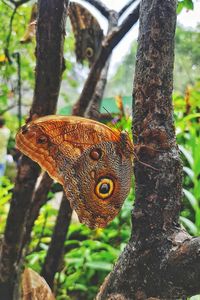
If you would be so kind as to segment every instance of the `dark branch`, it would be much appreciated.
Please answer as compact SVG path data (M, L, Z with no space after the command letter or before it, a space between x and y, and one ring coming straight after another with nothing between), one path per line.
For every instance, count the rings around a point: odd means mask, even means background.
M40 209L47 201L48 200L47 196L53 182L53 179L49 177L49 175L45 172L42 176L41 180L38 187L37 188L34 192L29 210L29 214L27 214L26 228L24 232L21 248L22 250L25 246L25 245L29 243L31 235L31 232L33 228L35 220L38 218Z
M87 2L91 4L93 6L107 19L109 18L110 10L99 0L85 0L85 2Z
M9 29L8 34L6 40L5 48L4 51L5 55L7 58L10 64L11 62L12 64L12 61L10 57L9 50L10 43L12 32L13 21L16 13L17 11L17 7L15 7L12 13L9 24Z
M131 0L123 7L122 8L119 12L119 14L118 12L119 18L124 14L124 12L137 0Z
M34 99L30 118L41 116L55 113L63 68L63 48L65 33L65 27L67 6L68 2L65 0L39 0L39 8L37 40L37 49L36 54L37 58L36 71L36 81L34 93ZM40 171L39 166L25 156L22 156L21 162L18 168L18 173L6 225L4 237L1 246L0 269L0 298L9 300L13 299L14 287L18 270L16 262L20 260L21 243L26 219L36 181Z
M86 110L84 115L85 117L94 119L98 120L100 117L100 112L101 100L102 100L107 81L107 77L110 64L111 56L107 61L102 71L99 79L96 86L95 91L89 104ZM111 11L109 16L109 20L108 33L109 34L118 23L118 13Z
M41 274L45 279L51 288L53 288L54 279L55 275L58 270L59 265L61 261L64 248L64 244L69 227L71 219L72 210L70 206L69 202L66 197L65 193L63 193L63 195L60 206L59 211L56 222L50 245L45 260L42 270Z
M0 115L2 115L6 112L12 109L18 105L15 104L13 104L9 106L2 110L0 110Z
M102 48L99 56L96 61L93 65L86 81L82 92L78 101L74 107L73 113L77 115L83 116L84 113L93 95L95 88L100 76L102 70L105 65L105 64L113 49L125 35L136 22L138 21L139 17L139 4L133 11L124 21L121 25L112 31L104 40L102 44Z
M23 4L28 2L31 0L21 0L17 1L13 0L9 0L9 2L13 4L15 7L16 8L17 8Z
M191 238L184 233L180 231L175 238L174 242L174 246L171 250L166 260L166 265L164 261L161 271L163 275L163 282L169 283L163 286L163 293L167 294L167 290L170 282L173 282L173 288L171 294L173 298L180 298L184 296L187 297L195 295L200 293L200 287L199 283L200 273L200 237ZM186 240L180 243L180 236L185 234Z

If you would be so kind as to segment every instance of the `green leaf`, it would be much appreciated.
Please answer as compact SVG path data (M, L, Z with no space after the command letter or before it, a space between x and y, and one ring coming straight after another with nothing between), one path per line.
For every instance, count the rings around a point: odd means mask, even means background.
M113 267L113 264L103 261L95 261L91 262L87 262L86 265L88 267L96 270L100 270L111 271Z
M193 235L197 235L198 231L198 230L195 224L187 218L186 218L182 216L180 216L180 219L183 224L184 225L188 228Z
M198 202L196 198L195 198L191 192L185 189L183 189L184 194L195 211L198 207Z

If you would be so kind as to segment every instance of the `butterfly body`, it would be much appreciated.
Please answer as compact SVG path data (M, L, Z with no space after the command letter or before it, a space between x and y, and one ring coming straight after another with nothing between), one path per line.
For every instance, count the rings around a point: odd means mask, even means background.
M99 227L103 227L115 217L119 211L130 189L131 184L132 164L132 144L127 133L125 133L113 130L105 125L95 121L79 117L53 116L46 116L38 119L24 126L17 135L16 139L17 147L25 154L40 164L40 166L48 172L50 176L63 185L67 197L72 207L76 211L81 222L86 223L90 228Z

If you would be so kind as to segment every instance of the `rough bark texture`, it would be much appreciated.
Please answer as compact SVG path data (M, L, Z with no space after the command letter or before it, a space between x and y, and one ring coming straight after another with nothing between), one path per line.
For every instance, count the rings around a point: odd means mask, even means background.
M63 194L58 215L57 220L52 237L50 246L49 247L41 273L41 274L45 279L51 288L53 289L54 283L54 279L55 275L58 270L59 264L61 261L62 256L64 248L64 244L69 227L71 219L72 210L68 201L65 194Z
M180 205L182 194L182 167L176 142L173 121L172 94L172 79L174 55L174 38L176 19L176 0L142 0L141 4L139 41L134 88L134 94L135 102L133 124L133 134L137 136L135 150L140 160L154 167L157 171L143 165L136 159L134 168L136 196L134 208L132 214L132 222L133 226L130 240L114 268L105 281L97 297L98 300L109 299L153 299L175 299L190 296L200 292L200 239L190 237L178 224Z
M54 113L55 112L63 67L63 45L65 32L66 10L67 1L62 0L39 0L39 13L37 39L37 49L36 82L34 94L34 100L30 114L30 118ZM17 267L16 262L20 260L21 250L20 244L22 240L25 219L31 200L36 181L40 170L37 164L36 164L26 157L22 156L21 162L19 167L9 213L8 215L4 238L1 245L0 262L0 298L8 300L13 298L13 290L17 272Z

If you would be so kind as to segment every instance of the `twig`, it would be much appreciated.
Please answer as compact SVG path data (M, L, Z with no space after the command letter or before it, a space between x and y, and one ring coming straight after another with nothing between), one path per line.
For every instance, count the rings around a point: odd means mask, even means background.
M23 0L17 1L13 0L9 0L15 7L16 8L17 8L23 4L28 2L31 0Z
M15 107L16 107L16 104L13 104L9 106L3 110L0 111L0 115L2 115L6 112L10 110Z
M100 77L96 86L95 91L89 104L84 115L89 118L95 119L99 119L100 115L100 111L99 113L101 103L106 85L107 81L107 77L110 64L111 57L109 57L101 73ZM109 15L109 19L108 34L112 31L115 26L117 26L118 22L118 13L113 11L110 11Z
M122 8L118 13L119 17L120 18L124 13L136 0L131 0L123 7Z
M10 57L9 50L10 41L11 39L12 29L14 17L16 13L17 9L17 7L15 7L12 13L9 24L9 29L8 34L6 39L6 43L4 51L5 55L7 58L10 64L11 62L12 64L12 61Z
M85 0L85 2L87 2L94 6L97 10L98 9L101 14L107 19L108 19L110 14L110 10L99 0Z

